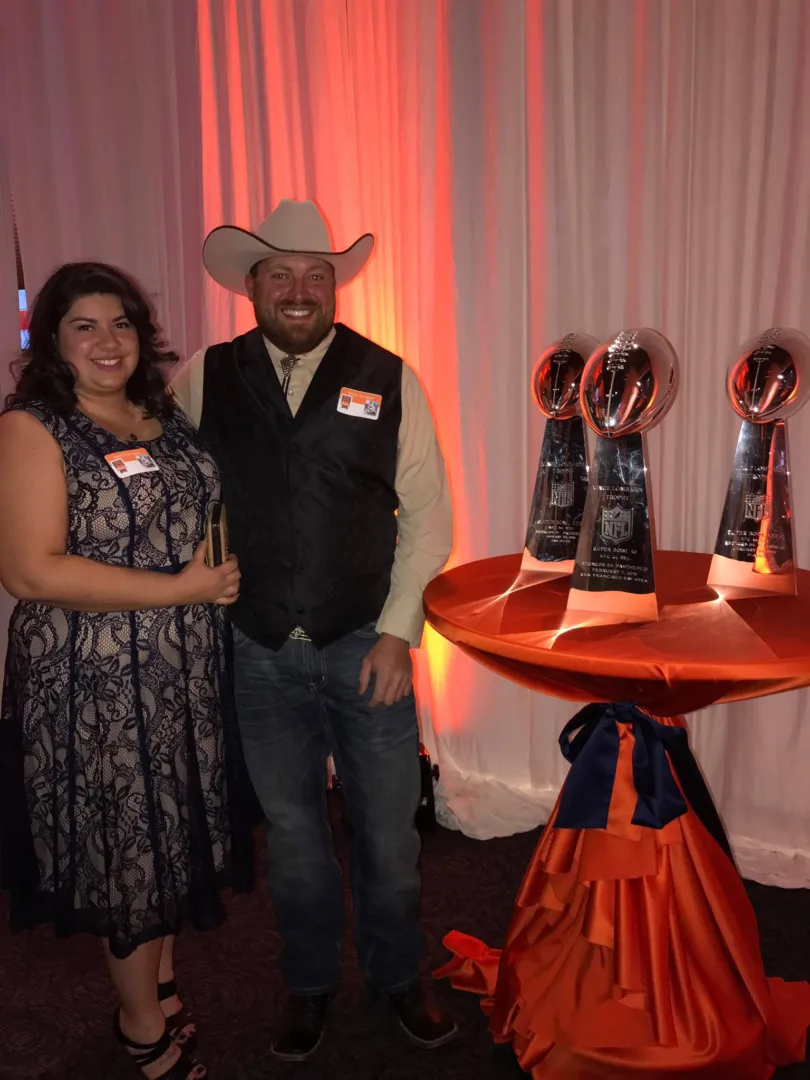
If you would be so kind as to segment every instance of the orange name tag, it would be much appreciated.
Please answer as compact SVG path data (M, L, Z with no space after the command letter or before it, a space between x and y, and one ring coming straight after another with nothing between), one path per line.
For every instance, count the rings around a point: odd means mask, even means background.
M337 411L350 415L374 420L378 418L382 402L382 396L343 387L340 392L338 399Z
M143 448L134 449L121 451L105 455L105 459L115 475L122 477L127 477L142 473L159 471L159 467L148 452Z

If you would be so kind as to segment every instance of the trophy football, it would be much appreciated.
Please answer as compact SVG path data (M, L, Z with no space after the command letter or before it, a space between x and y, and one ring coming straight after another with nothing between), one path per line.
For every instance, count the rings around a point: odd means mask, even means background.
M745 344L738 359L729 368L726 387L731 406L742 419L733 466L707 583L726 599L765 594L792 594L796 592L796 570L792 521L786 420L806 403L810 386L810 340L802 332L788 328L772 328Z
M587 492L588 474L586 438L580 403L580 382L587 358L598 344L595 339L583 334L570 334L546 348L536 365L532 377L532 391L535 403L546 420L520 573L541 574L548 579L572 573Z
M583 415L597 437L567 608L569 612L592 613L598 622L648 621L658 618L654 566L654 530L646 467L644 434L664 417L674 402L678 386L678 360L670 341L653 329L628 329L601 344L588 361L581 379L580 396Z

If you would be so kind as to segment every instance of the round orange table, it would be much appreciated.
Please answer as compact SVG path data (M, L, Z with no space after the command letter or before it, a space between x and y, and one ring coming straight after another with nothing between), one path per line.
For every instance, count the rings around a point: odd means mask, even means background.
M444 941L454 956L436 975L450 977L454 986L481 994L495 1040L512 1042L522 1068L536 1080L627 1080L632 1077L698 1077L702 1080L766 1080L779 1065L803 1061L810 1014L810 985L765 978L755 917L735 867L719 817L689 747L682 713L712 704L766 695L810 685L810 573L800 572L798 595L726 602L705 585L710 555L660 551L655 558L660 619L649 624L589 625L581 612L573 623L565 613L569 578L534 585L520 576L520 555L494 558L454 568L431 582L424 596L428 620L440 633L487 667L540 692L590 703L567 724L559 743L572 767L525 876L502 951L454 930Z

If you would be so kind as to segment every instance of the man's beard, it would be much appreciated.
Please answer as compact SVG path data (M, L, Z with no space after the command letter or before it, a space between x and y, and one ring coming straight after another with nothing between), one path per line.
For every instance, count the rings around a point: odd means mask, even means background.
M335 309L314 308L315 316L312 322L297 327L286 322L272 312L262 309L254 304L254 311L258 327L269 341L278 348L286 353L297 355L308 353L317 347L329 333L334 324ZM299 305L303 308L310 305Z

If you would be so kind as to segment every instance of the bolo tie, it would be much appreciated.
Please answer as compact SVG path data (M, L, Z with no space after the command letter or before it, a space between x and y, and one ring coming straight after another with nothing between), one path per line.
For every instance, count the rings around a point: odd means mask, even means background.
M282 390L285 397L288 395L292 372L299 361L298 357L289 354L282 357L280 362L283 376L282 381Z
M289 388L292 372L294 368L299 361L299 357L289 354L281 358L280 362L283 376L281 385L284 396L288 395ZM296 626L290 635L291 638L304 641L310 641L310 639L305 631L300 626Z

